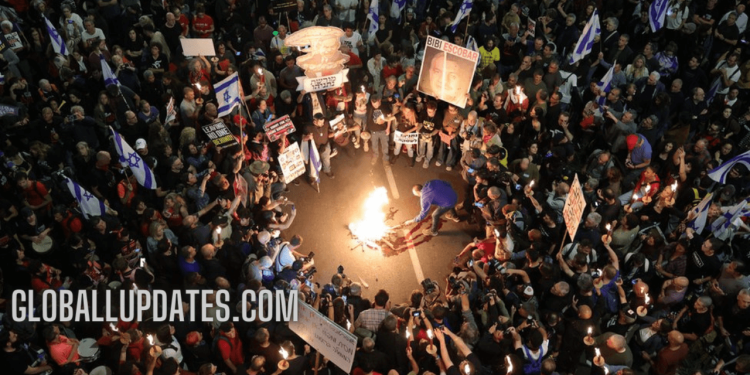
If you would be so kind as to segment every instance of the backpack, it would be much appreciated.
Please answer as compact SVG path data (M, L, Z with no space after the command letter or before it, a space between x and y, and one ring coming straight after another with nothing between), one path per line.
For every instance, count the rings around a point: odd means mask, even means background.
M535 360L530 359L532 358L529 350L524 344L523 348L525 352L527 359L532 362L526 362L523 366L523 370L525 375L536 375L541 373L542 362L544 355L544 350L540 347L539 357Z
M215 355L217 362L215 362L219 368L227 368L228 369L221 355L218 345L219 341L224 341L229 344L230 348L230 357L233 350L233 345L230 339L225 336L222 336L217 329L216 335L213 340L212 345L212 353Z

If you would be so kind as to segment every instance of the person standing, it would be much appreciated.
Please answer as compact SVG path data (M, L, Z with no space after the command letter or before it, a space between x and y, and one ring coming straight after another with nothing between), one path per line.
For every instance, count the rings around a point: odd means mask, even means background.
M431 180L422 185L418 184L413 186L412 193L420 198L421 211L414 219L408 220L403 224L407 225L422 221L426 216L431 206L436 205L437 207L432 215L432 227L424 230L423 233L427 236L437 236L439 220L444 214L449 213L448 217L455 222L459 222L460 220L456 212L455 208L458 198L457 194L449 182L441 180Z

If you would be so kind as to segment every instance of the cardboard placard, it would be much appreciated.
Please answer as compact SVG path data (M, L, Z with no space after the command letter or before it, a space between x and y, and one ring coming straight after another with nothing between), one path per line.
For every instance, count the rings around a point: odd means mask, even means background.
M341 87L344 83L348 82L348 69L345 69L338 73L326 76L313 78L305 77L297 77L298 83L297 91L316 92Z
M351 371L357 344L357 337L329 319L306 303L301 301L298 303L299 309L299 313L297 321L289 321L289 328L315 349L319 351L321 355L327 358L346 373L350 373Z
M284 135L293 133L296 129L292 121L288 115L284 116L271 122L268 122L263 125L263 129L271 142L274 142L281 138Z
M213 39L209 38L182 38L180 40L183 50L183 56L215 56L216 54Z
M394 142L398 142L402 144L410 145L414 145L418 144L420 134L417 132L409 133L405 133L398 131L394 131Z
M455 44L450 43L429 35L427 41L417 86L417 90L428 95L455 105L461 108L465 107L470 87L479 58L479 53Z
M570 187L569 193L563 209L563 215L566 226L571 239L574 239L578 229L586 203L585 199L583 195L581 186L579 182L577 173Z
M298 144L296 142L289 146L277 157L284 177L284 182L288 184L298 177L304 175L306 170L304 161Z
M272 0L272 6L275 12L291 12L297 10L297 0Z
M219 121L213 123L209 125L202 126L202 129L209 138L213 144L217 147L219 146L224 147L230 146L238 144L237 140L228 128L223 122Z
M0 105L0 117L8 115L18 115L19 113L19 107L15 106L4 105Z

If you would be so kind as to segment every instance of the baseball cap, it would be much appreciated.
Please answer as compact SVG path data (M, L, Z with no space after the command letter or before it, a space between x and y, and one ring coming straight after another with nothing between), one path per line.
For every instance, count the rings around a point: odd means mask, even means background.
M144 138L139 138L135 143L135 148L136 150L140 150L145 148L147 147L147 143Z
M534 295L534 291L532 286L526 286L526 287L523 292L523 294L530 297Z
M638 135L634 134L633 134L626 136L626 141L627 147L629 151L634 149L634 148L638 142Z

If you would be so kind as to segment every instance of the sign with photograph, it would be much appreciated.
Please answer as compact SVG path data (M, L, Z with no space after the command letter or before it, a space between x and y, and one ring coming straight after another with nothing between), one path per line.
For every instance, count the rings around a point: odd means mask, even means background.
M478 61L480 57L478 52L429 36L427 41L417 86L418 91L428 95L455 105L461 108L465 107L469 91Z
M304 161L298 143L295 142L289 146L277 157L284 177L284 182L288 184L298 177L304 175L306 170Z
M345 34L342 29L335 27L312 26L298 31L286 37L284 43L287 47L296 48L303 54L296 59L297 65L304 70L305 76L297 78L299 84L297 91L315 92L340 87L347 81L346 77L348 70L344 69L350 58L348 55L341 53L339 49L341 44L340 40Z
M274 142L281 138L284 135L292 133L296 130L294 125L292 121L288 115L284 116L271 122L268 122L263 125L263 129L271 142Z
M216 147L220 146L225 147L234 145L238 143L235 137L224 123L220 121L218 121L211 124L203 126L202 127L203 132L208 136L211 141Z

